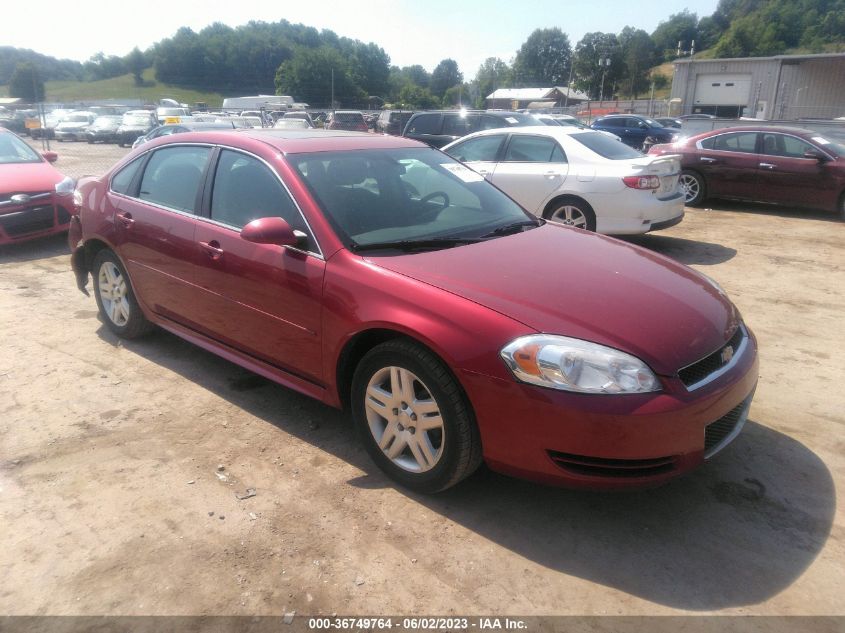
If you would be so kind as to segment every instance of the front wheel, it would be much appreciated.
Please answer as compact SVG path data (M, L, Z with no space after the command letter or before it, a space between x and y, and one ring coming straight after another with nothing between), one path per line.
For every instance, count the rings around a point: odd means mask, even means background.
M433 493L451 487L474 472L481 462L481 441L470 407L459 385L441 360L425 348L411 341L396 339L378 345L364 356L355 371L351 393L354 420L368 453L378 466L395 481L418 492Z
M152 324L145 318L135 297L127 274L114 252L108 249L103 249L95 257L92 268L94 293L98 308L106 326L120 337L130 339L143 335L152 329Z
M594 232L596 229L596 222L595 215L591 208L585 202L578 200L566 200L550 206L544 214L544 218L550 221Z
M697 173L689 171L682 171L679 181L680 185L685 197L685 204L691 206L697 205L702 202L705 196L705 184L703 178Z

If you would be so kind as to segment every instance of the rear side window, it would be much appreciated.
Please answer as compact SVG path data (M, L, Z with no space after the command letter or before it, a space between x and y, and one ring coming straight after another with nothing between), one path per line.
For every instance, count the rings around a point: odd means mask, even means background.
M565 156L556 142L552 139L544 137L523 135L512 135L504 160L508 162L566 162Z
M423 114L418 116L413 117L409 124L407 132L415 134L439 134L439 126L440 114Z
M626 119L622 118L615 118L611 119L603 119L597 122L600 126L605 127L625 127Z
M250 156L229 150L223 150L218 161L212 192L211 207L211 219L239 229L255 219L266 217L282 217L292 228L308 233L306 224L290 196L270 169L258 160Z
M182 211L194 213L197 195L210 153L210 149L203 147L181 146L157 150L150 159L144 172L139 195L140 199Z
M731 133L718 135L701 141L700 144L702 148L722 151L729 151L747 153L755 153L758 133L754 132L746 132L742 133Z
M113 192L125 195L130 195L129 189L134 178L143 160L143 156L133 161L124 167L116 174L112 178L110 187Z

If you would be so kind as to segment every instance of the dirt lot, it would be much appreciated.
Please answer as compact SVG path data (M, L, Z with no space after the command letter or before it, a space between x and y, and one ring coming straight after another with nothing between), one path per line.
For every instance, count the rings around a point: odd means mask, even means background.
M356 442L345 415L264 380L161 331L135 343L120 342L98 321L94 299L76 290L63 237L0 249L0 526L0 614L352 614L806 614L845 614L845 531L836 493L845 485L845 357L845 282L845 226L822 214L779 212L720 204L712 210L690 210L684 222L668 231L631 240L710 274L725 287L760 340L761 378L747 428L734 444L706 467L657 491L608 495L544 488L483 471L455 489L434 497L415 496L393 486L371 463ZM237 499L249 487L256 496Z

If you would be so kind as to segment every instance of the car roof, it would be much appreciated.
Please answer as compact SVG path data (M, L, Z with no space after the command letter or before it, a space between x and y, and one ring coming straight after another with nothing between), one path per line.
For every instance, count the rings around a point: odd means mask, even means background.
M689 138L700 138L723 133L732 132L769 132L786 133L801 136L824 135L824 133L815 132L805 128L786 126L761 126L741 126L720 128L701 133Z
M219 143L248 149L251 141L266 144L285 154L338 151L350 151L372 149L429 148L426 144L403 137L337 130L326 130L318 128L300 129L260 128L246 128L231 131L213 130L192 132L186 140L187 134L163 137L177 143L184 143L187 139L202 142ZM233 143L232 138L238 139Z

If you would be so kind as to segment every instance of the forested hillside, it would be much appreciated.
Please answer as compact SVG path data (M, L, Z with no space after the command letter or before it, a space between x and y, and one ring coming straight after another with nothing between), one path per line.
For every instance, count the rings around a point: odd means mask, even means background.
M799 51L804 53L845 51L845 0L720 0L713 14L701 17L686 10L669 16L650 33L628 26L618 33L589 32L573 45L565 32L557 27L536 29L509 61L490 56L476 71L474 80L464 83L464 70L447 56L430 72L418 64L404 67L391 66L388 54L376 43L364 43L301 24L253 22L233 28L217 22L197 32L185 27L144 51L136 49L124 57L97 54L84 63L47 57L28 50L0 47L0 85L9 83L17 68L31 62L40 79L93 81L133 73L137 87L144 87L143 70L153 66L156 81L165 85L230 94L263 93L288 94L321 108L330 104L333 93L336 104L358 107L392 102L414 107L452 106L459 103L481 105L487 95L498 87L564 86L571 76L575 86L593 98L640 95L666 86L670 79L654 69L662 63L691 52L706 57L764 56ZM28 79L18 83L29 87L33 82Z

